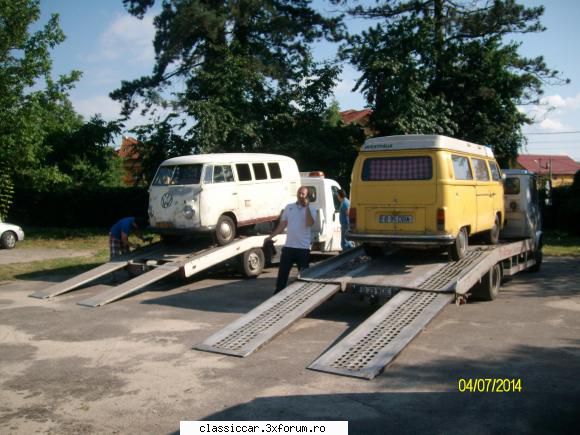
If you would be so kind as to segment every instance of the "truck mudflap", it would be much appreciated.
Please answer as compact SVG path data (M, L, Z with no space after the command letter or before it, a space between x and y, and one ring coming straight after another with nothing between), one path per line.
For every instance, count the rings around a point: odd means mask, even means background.
M312 370L320 371L358 378L372 379L382 372L387 365L404 349L441 310L453 300L454 294L410 291L403 290L391 299L351 333L312 363L308 368Z

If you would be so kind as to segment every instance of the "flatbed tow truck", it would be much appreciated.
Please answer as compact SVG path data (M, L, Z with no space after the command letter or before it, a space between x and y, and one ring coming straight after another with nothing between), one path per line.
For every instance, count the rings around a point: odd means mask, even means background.
M496 297L503 277L509 276L536 265L534 242L530 239L514 242L505 242L495 246L472 246L463 260L450 262L445 256L428 257L423 253L394 250L382 257L373 259L365 255L362 247L355 248L311 267L292 284L243 316L194 347L194 349L241 357L249 356L293 324L339 292L350 292L375 298L385 297L389 300L351 333L310 364L309 369L365 379L371 379L378 375L403 349L445 306L454 301L461 305L471 296L489 300Z
M135 277L102 293L79 302L80 306L99 307L136 293L148 285L174 274L179 274L184 278L188 278L202 271L227 262L236 263L244 277L253 278L258 276L266 265L277 261L285 240L285 235L277 236L275 247L264 247L264 240L273 228L272 223L267 223L254 229L254 234L239 238L224 246L211 246L205 238L196 241L186 240L182 243L170 243L160 242L140 248L129 254L118 258L72 278L31 294L33 298L48 299L75 290L100 278L120 270L126 270ZM315 249L321 252L333 252L340 249L340 226L335 201L336 193L340 187L336 181L324 177L319 171L311 173L301 173L301 183L309 187L315 194L311 201L312 206L318 210L316 223L313 229L313 244Z
M449 303L463 304L471 297L492 301L498 295L502 279L524 270L537 271L541 264L542 234L536 205L525 204L535 196L524 190L534 185L526 180L517 184L523 188L514 195L505 196L507 214L506 239L495 245L473 245L462 260L452 262L447 255L432 251L408 251L394 248L381 257L371 258L365 254L363 247L357 247L321 262L303 272L296 281L226 327L210 336L203 343L195 345L194 349L241 357L249 356L310 312L338 293L347 292L365 296L372 300L389 299L374 314L309 365L309 369L364 379L374 379ZM160 243L141 250L129 256L117 259L71 279L30 295L36 298L47 299L72 290L116 270L133 267L143 269L143 273L117 287L78 303L83 306L97 307L122 298L164 277L179 272L186 278L226 260L240 257L246 276L257 276L264 264L263 243L266 235L259 235L237 240L227 245L196 250L177 246L172 248ZM531 174L512 174L516 178L530 178ZM285 236L280 234L275 242L282 245Z
M470 246L466 256L458 261L451 261L447 256L431 251L409 251L393 249L381 257L373 258L365 255L363 247L357 247L307 269L295 282L254 309L194 347L194 349L241 357L250 355L293 324L339 292L352 292L372 298L387 297L388 301L353 331L309 365L308 369L370 380L382 372L414 337L451 302L464 303L472 296L485 300L494 300L498 295L502 279L524 270L538 271L541 263L542 235L537 204L525 203L535 196L528 191L534 184L528 183L531 173L511 173L512 178L520 178L522 189L517 194L505 196L507 215L506 233L511 237L527 233L528 238L505 240L496 245Z

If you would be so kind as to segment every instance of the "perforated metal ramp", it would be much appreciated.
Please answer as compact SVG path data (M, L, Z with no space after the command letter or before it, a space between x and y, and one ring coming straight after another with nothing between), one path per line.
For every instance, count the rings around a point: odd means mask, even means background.
M28 295L31 297L42 299L50 298L73 290L87 283L95 280L103 276L125 267L128 263L128 261L115 261L103 264L97 267L63 282L55 284L43 290Z
M283 331L299 319L305 316L328 299L340 289L340 285L334 284L303 282L295 282L283 290L220 331L211 336L201 344L194 346L194 349L242 357L250 355Z
M77 303L79 305L90 307L98 307L125 297L141 289L147 285L157 281L164 277L177 272L180 268L180 264L165 264L132 279L119 286L114 287L109 290Z
M401 291L350 334L312 363L308 368L314 370L332 373L340 375L368 379L372 379L380 373L402 350L453 298L452 294L429 292Z

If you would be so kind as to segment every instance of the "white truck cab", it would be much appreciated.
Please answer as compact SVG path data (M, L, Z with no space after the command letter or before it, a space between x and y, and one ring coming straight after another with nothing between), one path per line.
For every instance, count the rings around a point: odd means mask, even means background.
M503 238L511 239L522 238L536 238L536 233L541 231L542 226L537 187L537 177L532 173L526 170L512 169L507 169L502 171L505 175L504 182L504 202L506 217L506 221L502 233Z
M507 169L502 171L504 175L504 193L505 223L500 235L504 239L531 239L534 241L536 260L536 265L531 268L538 270L541 263L543 238L541 212L539 206L539 198L537 186L537 178L535 174L526 170L514 169Z
M312 230L312 250L322 252L341 251L341 227L339 219L339 210L340 202L338 198L338 192L341 187L335 180L325 178L324 173L320 171L314 171L312 172L301 172L301 185L307 187L309 191L309 198L311 206L317 209L317 218Z

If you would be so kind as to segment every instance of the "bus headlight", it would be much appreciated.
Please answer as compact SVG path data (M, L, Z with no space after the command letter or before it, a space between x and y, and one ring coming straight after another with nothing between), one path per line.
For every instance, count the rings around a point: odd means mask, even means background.
M195 213L195 212L191 206L187 205L183 208L183 214L186 219L192 219Z

